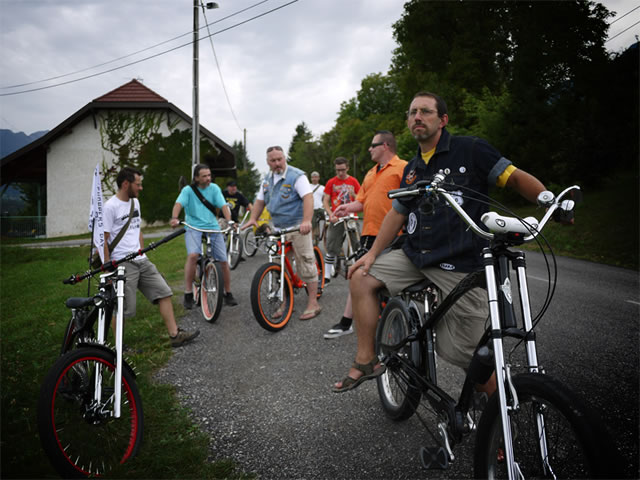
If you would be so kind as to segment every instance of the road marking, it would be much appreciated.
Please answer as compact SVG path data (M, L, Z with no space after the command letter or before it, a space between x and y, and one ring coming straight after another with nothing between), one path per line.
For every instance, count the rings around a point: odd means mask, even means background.
M534 276L528 275L527 276L528 279L532 279L545 282L547 282L550 280L547 278L542 278Z
M636 305L640 305L640 302L631 300L626 300L626 302L631 303Z

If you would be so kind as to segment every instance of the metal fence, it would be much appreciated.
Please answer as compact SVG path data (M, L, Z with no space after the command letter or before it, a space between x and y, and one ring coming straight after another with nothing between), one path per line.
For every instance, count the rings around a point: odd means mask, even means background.
M14 217L7 217L4 216L0 217L1 233L2 236L15 237L24 237L33 238L46 236L46 216Z

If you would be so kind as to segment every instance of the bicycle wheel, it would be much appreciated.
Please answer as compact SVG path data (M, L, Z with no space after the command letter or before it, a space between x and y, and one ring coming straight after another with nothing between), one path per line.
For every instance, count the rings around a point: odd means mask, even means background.
M325 265L324 258L322 252L318 246L314 246L314 254L316 263L316 267L318 272L318 283L317 298L320 298L322 296L323 290L325 283Z
M580 400L561 383L543 374L522 374L512 378L519 403L519 409L509 411L514 457L523 478L619 478L612 470L616 468L616 452L604 428L599 424ZM504 458L504 444L498 397L496 392L490 399L480 420L476 438L474 464L476 478L508 478L507 463ZM548 454L541 454L541 436L537 424L542 424Z
M234 270L238 265L242 255L242 242L239 234L233 233L229 235L229 242L227 254L229 266L231 270Z
M278 331L286 327L292 315L293 309L293 288L289 276L284 274L283 298L280 298L281 278L281 265L274 263L267 263L260 267L256 272L253 279L251 287L251 300L253 313L260 326L269 331Z
M253 228L249 228L245 233L243 237L243 242L244 252L248 257L252 257L257 253L258 247Z
M114 418L115 353L104 348L84 347L70 352L59 358L47 374L40 390L37 420L41 444L52 465L61 476L67 478L80 478L105 475L116 466L124 463L136 455L141 443L143 434L143 416L141 399L133 374L127 364L122 370L122 397L120 418ZM101 394L96 398L96 386L101 382Z
M383 409L390 418L397 421L404 420L412 416L420 402L421 392L415 379L420 363L421 354L419 341L409 343L395 352L388 347L398 344L417 328L418 321L413 310L409 310L404 302L398 298L393 298L387 304L382 313L376 335L376 354L385 361L386 371L377 378L377 386Z
M223 281L221 268L217 262L209 260L205 264L201 290L201 309L204 317L208 322L213 323L216 321L221 311L223 295Z

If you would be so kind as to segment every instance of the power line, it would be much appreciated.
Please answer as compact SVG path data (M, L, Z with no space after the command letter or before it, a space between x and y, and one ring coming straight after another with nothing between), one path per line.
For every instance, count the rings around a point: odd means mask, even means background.
M33 92L65 85L88 79L108 73L140 63L191 45L194 42L189 42L158 53L126 64L72 80L66 81L51 85L8 93L0 93L0 96L9 96ZM293 0L289 2L226 28L220 30L198 40L201 40L222 33L274 12L299 1ZM192 33L190 32L159 44L125 56L120 58L121 59L131 56ZM76 72L54 77L51 79L60 78L101 66L119 60L119 58L105 63ZM263 1L242 10L217 21L212 23L217 23L225 19L266 2L267 0ZM14 87L31 85L36 83L40 83L48 80L40 80L33 82L12 86ZM11 87L2 87L5 88L13 88Z
M212 36L210 31L205 9L201 1L200 3L207 26L207 30L209 34L208 36L213 53L216 65L219 75L223 90L225 96L230 110L236 124L240 131L242 130L236 116L230 101L226 88L216 53L213 43Z
M640 24L640 20L620 32L613 36L608 39L605 43L606 43L612 40L637 25Z
M609 25L611 25L620 20L631 13L639 8L640 8L640 6L638 6L629 11L623 15L612 21Z

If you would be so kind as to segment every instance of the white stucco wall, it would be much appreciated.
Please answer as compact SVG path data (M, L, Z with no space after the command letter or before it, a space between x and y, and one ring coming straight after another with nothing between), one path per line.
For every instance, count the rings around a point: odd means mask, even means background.
M99 128L94 127L94 121L91 115L75 125L68 134L60 137L50 144L47 158L47 237L54 237L87 233L93 173L97 163L101 165L103 158L109 162L113 161L113 154L102 149ZM159 131L164 136L169 135L165 112L163 125ZM177 128L181 130L190 128L189 124L181 119ZM103 186L105 201L110 197ZM176 115L172 115L172 120L176 119Z

